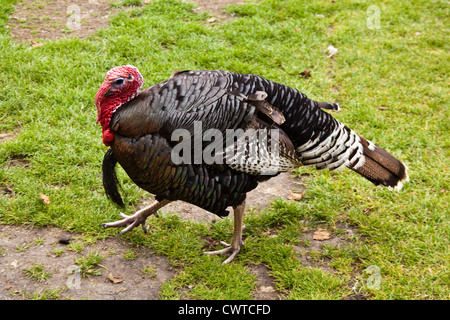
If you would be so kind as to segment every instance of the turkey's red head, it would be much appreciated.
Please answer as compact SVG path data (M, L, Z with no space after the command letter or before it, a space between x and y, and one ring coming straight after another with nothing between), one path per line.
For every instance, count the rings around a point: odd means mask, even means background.
M138 95L142 88L143 82L143 78L142 76L136 67L129 65L115 67L107 72L106 76L95 97L95 104L97 108L97 124L99 121L102 127L103 141L105 145L109 146L114 139L114 135L110 128L110 122L114 112L124 104L133 99Z

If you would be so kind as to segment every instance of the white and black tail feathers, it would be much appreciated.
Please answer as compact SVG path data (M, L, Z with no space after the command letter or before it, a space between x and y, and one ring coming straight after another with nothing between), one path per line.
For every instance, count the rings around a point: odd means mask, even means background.
M363 147L363 152L358 165L348 167L376 185L380 184L386 186L395 190L399 190L403 187L403 183L408 181L407 167L401 162L385 150L369 141L361 137L360 138L360 143Z
M297 153L303 165L314 166L318 169L327 169L332 170L347 167L356 172L376 185L382 185L397 190L401 189L404 182L408 181L407 169L405 165L398 160L384 149L361 137L344 125L336 121L336 126L332 132L320 136L314 140L309 141L296 148Z

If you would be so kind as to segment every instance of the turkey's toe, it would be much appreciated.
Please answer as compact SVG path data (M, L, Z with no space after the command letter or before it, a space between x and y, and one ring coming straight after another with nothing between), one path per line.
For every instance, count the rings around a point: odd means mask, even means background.
M120 216L124 219L113 222L107 223L103 223L100 225L106 228L115 227L127 227L119 233L124 234L130 231L137 226L141 225L145 233L147 230L145 223L147 217L142 217L141 215L137 214L130 216L120 213Z
M155 200L148 206L138 211L134 214L130 216L120 213L120 215L123 219L115 222L105 223L101 224L101 226L106 227L127 227L119 233L123 234L131 230L137 226L141 225L145 234L147 232L146 223L145 225L146 220L150 215L154 215L158 218L157 210L161 208L171 202L168 200L163 200L160 202Z
M240 251L243 244L237 245L232 246L222 241L219 243L223 245L227 248L225 248L220 250L212 251L207 251L203 253L206 255L213 255L226 254L230 254L230 256L221 264L227 264L234 260Z

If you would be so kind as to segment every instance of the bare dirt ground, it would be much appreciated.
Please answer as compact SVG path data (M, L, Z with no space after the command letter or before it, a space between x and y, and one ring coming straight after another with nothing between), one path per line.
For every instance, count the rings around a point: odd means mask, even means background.
M209 12L218 17L223 18L230 18L231 16L224 13L222 9L226 6L232 4L238 5L240 4L244 4L245 2L244 1L234 0L185 0L183 1L195 3L197 6L196 10L200 10Z
M9 24L10 32L13 38L19 41L27 41L33 44L40 39L47 39L51 40L66 37L73 37L84 38L101 28L109 27L107 21L118 9L110 6L110 0L22 0L17 2Z
M0 300L17 299L27 299L52 298L56 296L60 299L100 299L104 300L125 299L157 299L161 284L175 275L176 271L167 263L166 258L155 254L149 249L141 247L134 247L121 240L120 237L98 241L94 244L88 245L83 244L81 235L74 234L55 228L28 228L20 226L12 226L0 225L0 296ZM95 252L104 258L95 269L100 275L91 275L83 276L74 271L79 270L81 265L75 261L90 254ZM39 266L52 277L46 279L39 279ZM126 258L132 255L132 261ZM35 276L31 275L34 269Z
M119 236L92 244L83 243L82 236L55 228L29 228L21 226L0 225L0 299L58 298L63 299L157 299L161 284L175 276L177 272L167 261L166 257L157 255L151 249L133 246L123 240ZM99 28L106 28L108 18L118 9L110 7L109 0L22 0L17 3L8 27L14 40L39 46L39 39L57 39L63 37L75 37L84 38ZM247 203L248 207L263 208L276 197L292 197L292 192L300 193L302 188L290 174L284 173L264 183L248 195ZM250 271L256 275L257 287L253 295L254 299L279 299L281 294L275 290L274 279L269 275L266 267L259 265L249 266ZM174 202L163 209L162 213L179 215L183 219L212 222L216 217L206 211L182 202ZM190 0L198 5L195 10L206 10L219 19L233 18L223 13L222 9L225 5L243 3L238 0ZM93 252L105 257L96 268L101 274L80 277L74 270L81 266L75 262ZM337 237L315 241L312 230L304 235L313 246L295 248L305 265L311 265L304 254L305 250L320 250L322 244L341 245L345 241ZM0 133L0 143L14 138L21 128L17 128L13 133ZM8 195L12 190L0 187L0 195ZM40 267L52 276L37 280L42 274ZM77 21L71 16L78 12L81 19ZM352 230L347 226L343 226L350 234Z
M13 38L19 41L24 41L36 46L39 39L56 39L66 37L73 37L84 38L91 34L100 28L104 28L108 27L107 20L121 8L110 6L111 0L21 0L15 6L15 10L11 17L11 23L7 26ZM222 11L223 7L230 4L241 4L245 2L237 0L186 0L184 1L194 3L198 6L193 11L207 11L219 19L227 19L232 17ZM151 0L143 0L143 4L147 3Z

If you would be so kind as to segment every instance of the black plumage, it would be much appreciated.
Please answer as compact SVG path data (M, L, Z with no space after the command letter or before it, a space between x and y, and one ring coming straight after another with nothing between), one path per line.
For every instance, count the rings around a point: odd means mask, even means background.
M243 210L246 194L257 186L258 182L284 171L303 165L312 165L320 169L326 168L331 169L346 166L375 183L394 188L401 186L401 182L407 180L406 167L383 149L360 137L321 109L339 109L337 104L313 101L297 90L255 75L240 74L222 71L199 70L176 72L167 80L152 86L119 108L111 117L110 127L116 136L104 158L103 171L105 190L114 202L122 204L117 188L117 180L113 170L116 160L137 185L153 194L160 203L181 200L191 203L221 216L228 215L227 207ZM201 140L193 143L189 162L178 164L173 162L172 151L180 141L171 139L175 129L185 129L193 138L201 122L201 134L210 129L218 129L223 135L223 144L235 153L242 147L245 161L241 162L225 161L221 163L206 163L201 159L195 158L198 146L204 153L210 142ZM249 138L238 138L230 145L225 143L225 137L228 129L240 130L245 133L255 130L270 133L276 130L279 144L279 161L275 171L264 171L273 159L274 150L268 149L265 155L252 159L249 155L252 142ZM239 251L242 242L240 230L236 231L231 247L234 255ZM110 226L128 225L134 221L129 220L105 225ZM229 160L223 150L222 159Z

